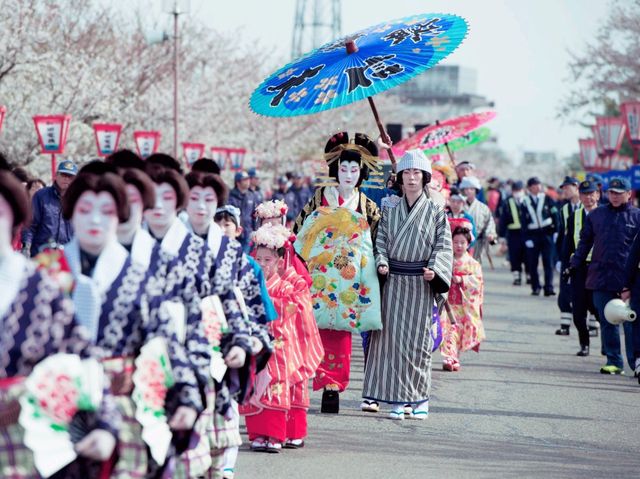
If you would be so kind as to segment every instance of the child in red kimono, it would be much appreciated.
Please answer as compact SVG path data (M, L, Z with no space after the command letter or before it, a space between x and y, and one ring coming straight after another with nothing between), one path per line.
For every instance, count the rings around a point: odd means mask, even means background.
M295 273L288 272L283 261L290 233L284 226L267 224L258 229L253 235L255 260L260 264L267 280L267 288L279 317L268 324L273 339L274 350L266 369L256 384L256 392L249 405L241 406L240 411L246 418L246 424L252 451L280 452L283 444L290 448L303 447L306 434L306 411L308 407L307 383L317 364L309 360L306 344L307 340L318 342L320 337L310 334L300 334L304 329L300 323L308 324L313 320L310 295L305 282L295 278Z

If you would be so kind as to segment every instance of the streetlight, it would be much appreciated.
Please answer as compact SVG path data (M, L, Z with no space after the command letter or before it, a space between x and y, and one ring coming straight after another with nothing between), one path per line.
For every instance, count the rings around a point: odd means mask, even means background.
M173 115L174 117L174 158L178 159L178 82L179 50L178 19L180 15L189 13L189 0L164 0L163 5L163 10L167 13L173 15L174 19L174 90Z

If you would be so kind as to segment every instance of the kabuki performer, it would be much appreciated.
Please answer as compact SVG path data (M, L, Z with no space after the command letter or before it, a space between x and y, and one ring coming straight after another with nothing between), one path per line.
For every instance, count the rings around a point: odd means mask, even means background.
M178 217L178 210L186 206L189 200L189 190L186 180L175 170L152 166L148 171L155 185L156 200L154 208L144 213L150 233L159 243L162 250L173 258L168 270L177 277L167 280L180 288L194 289L203 302L213 306L203 311L202 326L210 347L219 350L222 357L213 357L207 365L206 377L199 377L199 383L204 382L207 400L206 408L196 422L194 429L200 440L197 447L185 452L176 466L175 475L194 477L208 474L217 478L221 473L224 448L241 444L241 440L233 421L233 396L243 387L231 379L235 371L248 364L247 358L253 353L252 324L235 291L240 270L243 266L243 253L239 244L222 236L215 256L202 238L192 233Z
M306 411L309 405L307 383L319 361L310 361L309 354L305 350L309 335L300 337L298 332L306 330L300 323L308 324L313 320L310 295L304 280L298 280L295 285L282 278L279 271L285 270L284 257L290 237L290 231L283 226L267 224L259 228L253 235L255 257L265 273L269 293L278 314L278 319L269 323L270 331L274 339L274 351L267 365L268 383L256 388L258 396L253 398L249 405L241 406L240 410L246 417L247 432L251 441L251 448L256 451L279 452L284 442L286 447L297 448L303 446L306 433ZM315 336L316 349L320 338ZM264 389L263 393L259 394L259 389Z
M427 418L430 395L432 351L433 338L430 332L434 299L441 306L450 285L452 265L451 234L444 209L428 198L423 190L431 179L431 163L420 150L410 150L405 153L397 164L398 182L403 186L404 196L388 198L383 208L382 216L376 240L376 263L380 274L388 276L383 292L382 303L383 330L371 332L369 352L365 373L363 399L392 404L391 419L405 419L404 405L413 405L412 418L421 419Z
M311 291L315 318L319 328L325 354L313 382L314 390L324 388L321 411L327 413L339 413L339 393L345 390L349 383L352 334L381 329L379 282L374 265L374 243L380 215L376 204L359 191L360 186L368 177L370 171L378 168L378 149L374 142L364 134L356 133L353 142L349 141L348 132L340 132L331 137L325 147L325 157L329 170L328 181L316 191L296 220L293 232L297 234L295 249L306 262L312 278Z
M149 320L150 301L146 294L146 286L149 276L144 268L133 262L127 251L117 242L117 225L129 220L130 212L125 183L120 177L112 173L97 175L86 173L78 175L63 197L62 213L73 225L75 237L65 246L63 254L58 251L44 252L36 259L51 271L68 268L73 278L73 285L69 292L74 302L76 318L88 330L94 353L103 364L111 385L111 391L124 422L118 431L118 446L112 462L111 477L140 477L146 474L153 476L159 473L165 457L153 454L154 446L142 440L143 426L136 415L136 408L132 395L136 360L144 345L154 337L165 338L175 381L174 386L160 394L162 402L170 396L177 397L174 410L168 412L168 426L175 430L190 430L201 406L197 392L198 385L190 372L191 366L175 345L177 338L165 328ZM201 346L205 359L207 352L205 342ZM141 376L151 371L140 371Z
M11 239L15 231L29 220L30 204L25 188L9 171L0 171L0 292L0 397L0 477L20 479L41 477L35 466L33 452L24 444L24 427L19 423L20 407L19 400L24 391L24 382L36 365L46 358L57 353L76 353L86 356L90 343L87 331L74 320L72 302L64 294L56 282L19 253L11 251ZM113 406L98 410L96 427L76 444L76 451L87 460L103 461L109 458L114 450L120 417Z
M468 252L469 247L473 240L471 223L463 218L448 218L452 232L452 242L454 258L452 281L448 296L448 301L453 316L453 320L446 311L442 314L443 340L440 348L443 359L443 369L449 371L458 371L460 367L459 356L461 352L471 350L478 352L480 344L485 338L485 333L482 321L482 310L484 286L481 265Z

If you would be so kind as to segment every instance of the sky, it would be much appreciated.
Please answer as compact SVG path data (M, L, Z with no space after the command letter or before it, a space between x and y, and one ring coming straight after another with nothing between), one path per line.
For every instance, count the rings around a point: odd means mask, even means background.
M569 51L581 52L606 17L611 0L432 0L428 1L406 0L342 0L342 29L344 35L383 21L419 13L452 13L464 17L470 26L467 40L444 62L474 68L477 72L477 93L495 102L498 117L489 125L497 136L499 145L509 153L520 156L523 151L556 152L560 157L578 152L578 138L589 135L584 128L557 118L559 102L569 91L568 74ZM296 0L190 0L190 15L216 30L227 31L243 28L251 38L281 54L284 61L289 59Z

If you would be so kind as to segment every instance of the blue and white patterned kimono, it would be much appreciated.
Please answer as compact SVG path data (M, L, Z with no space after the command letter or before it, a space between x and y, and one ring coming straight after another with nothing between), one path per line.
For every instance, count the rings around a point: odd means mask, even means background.
M19 406L17 402L22 390L21 378L28 376L39 362L51 355L58 353L74 353L86 358L91 352L91 344L86 330L75 321L73 313L73 303L63 293L58 284L20 254L12 252L0 260L0 357L0 477L25 478L39 477L34 465L32 452L24 445L22 427L18 423ZM103 398L101 408L97 411L96 426L109 431L116 437L122 420L111 397L108 393Z

